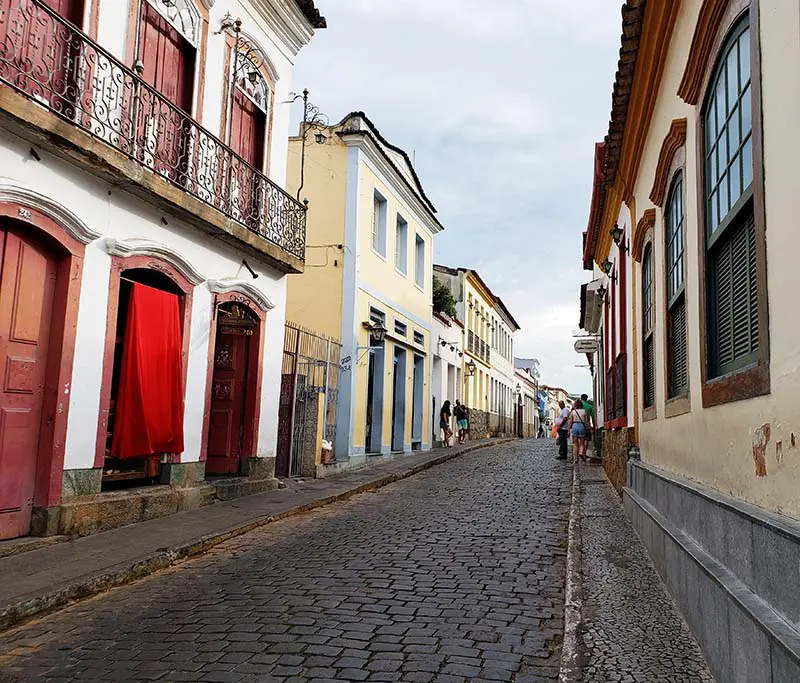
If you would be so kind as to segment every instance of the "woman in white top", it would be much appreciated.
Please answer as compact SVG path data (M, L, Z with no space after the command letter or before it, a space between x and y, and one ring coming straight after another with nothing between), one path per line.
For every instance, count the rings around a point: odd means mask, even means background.
M573 438L573 452L576 460L580 458L585 461L588 444L589 430L589 418L581 400L577 398L571 410L569 420L569 428Z

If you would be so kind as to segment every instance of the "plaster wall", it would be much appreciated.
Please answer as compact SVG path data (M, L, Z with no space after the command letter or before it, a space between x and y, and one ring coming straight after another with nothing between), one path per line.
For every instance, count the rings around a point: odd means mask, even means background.
M287 276L287 319L338 340L342 333L342 314L345 260L354 260L354 254L344 247L348 148L334 135L322 145L317 144L310 134L306 148L304 197L308 197L306 262L305 273ZM287 181L289 190L293 194L300 184L301 139L292 137L289 142Z

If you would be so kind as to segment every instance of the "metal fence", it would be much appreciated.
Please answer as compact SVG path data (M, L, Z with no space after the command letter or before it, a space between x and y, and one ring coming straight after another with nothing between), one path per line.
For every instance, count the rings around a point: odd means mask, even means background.
M341 345L338 341L303 328L295 323L287 322L285 330L279 412L279 427L276 472L277 476L313 476L316 465L320 414L324 422L322 438L334 444L336 437L336 417L341 366Z
M76 27L38 0L0 0L0 80L50 110L240 223L300 259L305 256L306 208L168 99Z

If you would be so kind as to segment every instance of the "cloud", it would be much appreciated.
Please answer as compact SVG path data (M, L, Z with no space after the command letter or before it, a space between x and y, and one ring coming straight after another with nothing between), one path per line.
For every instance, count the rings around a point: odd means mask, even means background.
M574 352L572 333L578 327L580 283L589 279L580 262L581 232L585 229L591 196L593 145L606 134L613 79L618 60L621 3L605 0L411 0L317 0L329 24L297 58L294 89L310 88L312 100L335 121L351 110L363 109L390 141L414 155L418 173L446 228L435 244L435 262L476 268L522 326L515 343L518 352L541 358L543 381L562 385L576 391L591 388L588 371L574 366L586 360Z

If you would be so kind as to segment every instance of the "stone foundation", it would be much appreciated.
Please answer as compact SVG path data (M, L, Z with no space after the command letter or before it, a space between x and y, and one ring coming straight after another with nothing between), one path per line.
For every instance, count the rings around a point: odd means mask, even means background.
M183 488L196 485L205 481L205 462L200 462L178 463L166 463L161 465L161 483L179 488Z
M640 462L630 461L628 483L623 495L624 508L645 545L655 566L695 636L717 681L779 683L800 682L800 580L797 563L800 556L800 523L746 503L717 491Z
M78 496L82 496L100 493L102 481L102 468L91 468L89 469L78 469L64 470L62 478L62 500L68 500Z
M469 408L469 436L470 440L484 439L489 437L489 413L476 409Z
M628 428L604 430L602 440L602 456L604 469L612 485L620 495L626 484L626 477L628 453L630 447L633 430Z

